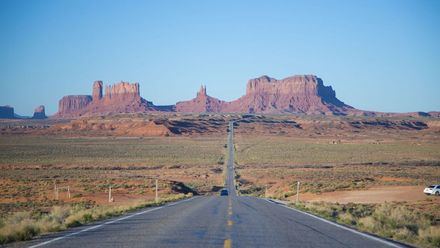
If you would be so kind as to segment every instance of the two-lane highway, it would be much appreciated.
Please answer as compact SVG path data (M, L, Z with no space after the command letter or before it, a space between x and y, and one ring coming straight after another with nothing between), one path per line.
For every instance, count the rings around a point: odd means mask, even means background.
M342 247L400 247L396 244L358 232L286 207L286 206L263 199L236 195L234 179L234 148L233 144L234 130L233 125L231 121L228 136L228 147L229 157L227 163L225 186L230 192L229 196L208 196L196 197L161 207L144 210L140 212L97 224L78 228L48 236L25 243L15 244L15 246L56 247L198 247Z

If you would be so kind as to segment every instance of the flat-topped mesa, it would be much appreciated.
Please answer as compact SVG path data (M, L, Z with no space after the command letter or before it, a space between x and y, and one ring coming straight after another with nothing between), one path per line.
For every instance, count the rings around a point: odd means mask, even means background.
M276 113L293 113L316 114L345 114L353 108L345 104L337 99L334 90L329 86L324 86L323 81L315 75L296 75L280 80L265 76L249 80L247 85L246 94L240 98L224 105L223 112Z
M139 84L140 83L134 83L132 84L128 82L126 82L120 81L122 82L112 85L110 85L106 86L105 90L105 94L104 98L108 99L119 98L126 98L127 96L140 97Z
M323 86L322 80L316 76L312 75L298 75L286 78L282 80L277 80L264 75L258 78L249 80L247 86L246 94L264 93L271 94L302 94L305 92L316 93L319 85Z
M64 96L59 102L58 115L62 116L67 115L75 115L80 111L86 108L92 101L92 96L88 95L71 95L67 96Z

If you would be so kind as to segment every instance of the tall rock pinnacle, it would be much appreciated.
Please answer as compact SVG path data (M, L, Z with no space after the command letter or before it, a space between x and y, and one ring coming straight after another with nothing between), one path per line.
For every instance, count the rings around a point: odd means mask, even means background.
M207 96L206 87L207 86L201 85L199 92L197 93L197 97L202 96Z
M103 82L101 81L95 81L93 85L93 91L92 95L93 101L98 101L102 99L103 95Z

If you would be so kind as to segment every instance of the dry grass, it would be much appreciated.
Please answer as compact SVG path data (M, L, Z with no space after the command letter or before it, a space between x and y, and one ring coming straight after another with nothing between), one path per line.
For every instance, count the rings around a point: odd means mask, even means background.
M423 133L412 132L416 142L411 140L411 137L402 136L400 140L388 139L378 144L374 138L345 140L338 144L333 144L332 139L322 138L296 138L276 136L266 136L260 137L237 135L236 144L237 150L236 154L237 172L240 176L239 181L243 193L258 195L264 194L264 189L267 185L270 196L277 198L285 198L295 193L297 180L301 182L301 192L321 193L342 190L365 189L373 186L400 185L423 185L436 183L440 177L440 142L433 140L423 140Z
M236 144L237 142L237 163L241 165L274 165L278 166L283 165L315 165L354 164L377 163L396 163L412 161L440 161L440 142L428 141L430 142L416 141L388 141L377 144L370 139L366 140L344 141L340 144L332 144L332 140L328 139L298 139L286 137L274 136L257 137L237 135Z
M383 203L385 204L336 204L320 202L321 203L302 203L295 206L300 209L346 225L352 226L360 230L376 234L385 237L423 247L440 247L440 226L438 222L440 215L440 211L426 211L421 204Z
M83 206L66 206L62 207L58 206L54 206L50 212L46 214L33 214L30 212L18 212L5 219L0 221L0 244L3 244L16 241L28 240L37 235L63 230L70 227L82 225L93 221L100 220L124 214L141 208L159 206L171 201L179 200L192 195L181 194L162 199L157 203L153 201L141 202L133 203L128 205L110 206L102 206L89 209Z
M199 137L200 138L178 137L120 138L60 138L52 136L47 137L43 136L0 136L0 166L89 166L159 166L174 165L178 164L183 165L203 165L216 164L222 155L222 150L223 140L219 138Z

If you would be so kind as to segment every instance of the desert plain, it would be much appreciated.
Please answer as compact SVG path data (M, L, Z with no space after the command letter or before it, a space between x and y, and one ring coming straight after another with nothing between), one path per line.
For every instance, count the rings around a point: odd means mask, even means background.
M157 178L159 198L167 199L171 197L204 194L216 194L223 187L225 163L227 158L226 137L229 121L235 121L235 146L236 182L239 194L278 199L321 215L340 209L342 220L338 215L336 221L359 226L368 213L359 216L347 210L361 208L373 215L376 208L385 206L402 207L425 218L429 223L427 228L438 227L440 219L440 197L424 195L422 191L428 185L438 183L440 176L440 120L429 117L332 117L290 115L156 113L152 114L125 114L68 119L24 120L1 120L0 139L0 214L5 224L13 216L25 213L34 216L51 213L54 207L88 209L131 206L155 199ZM429 242L414 237L403 241L430 246ZM399 234L392 233L392 237L399 239ZM79 220L73 224L81 224L85 220ZM109 202L110 186L112 198Z

